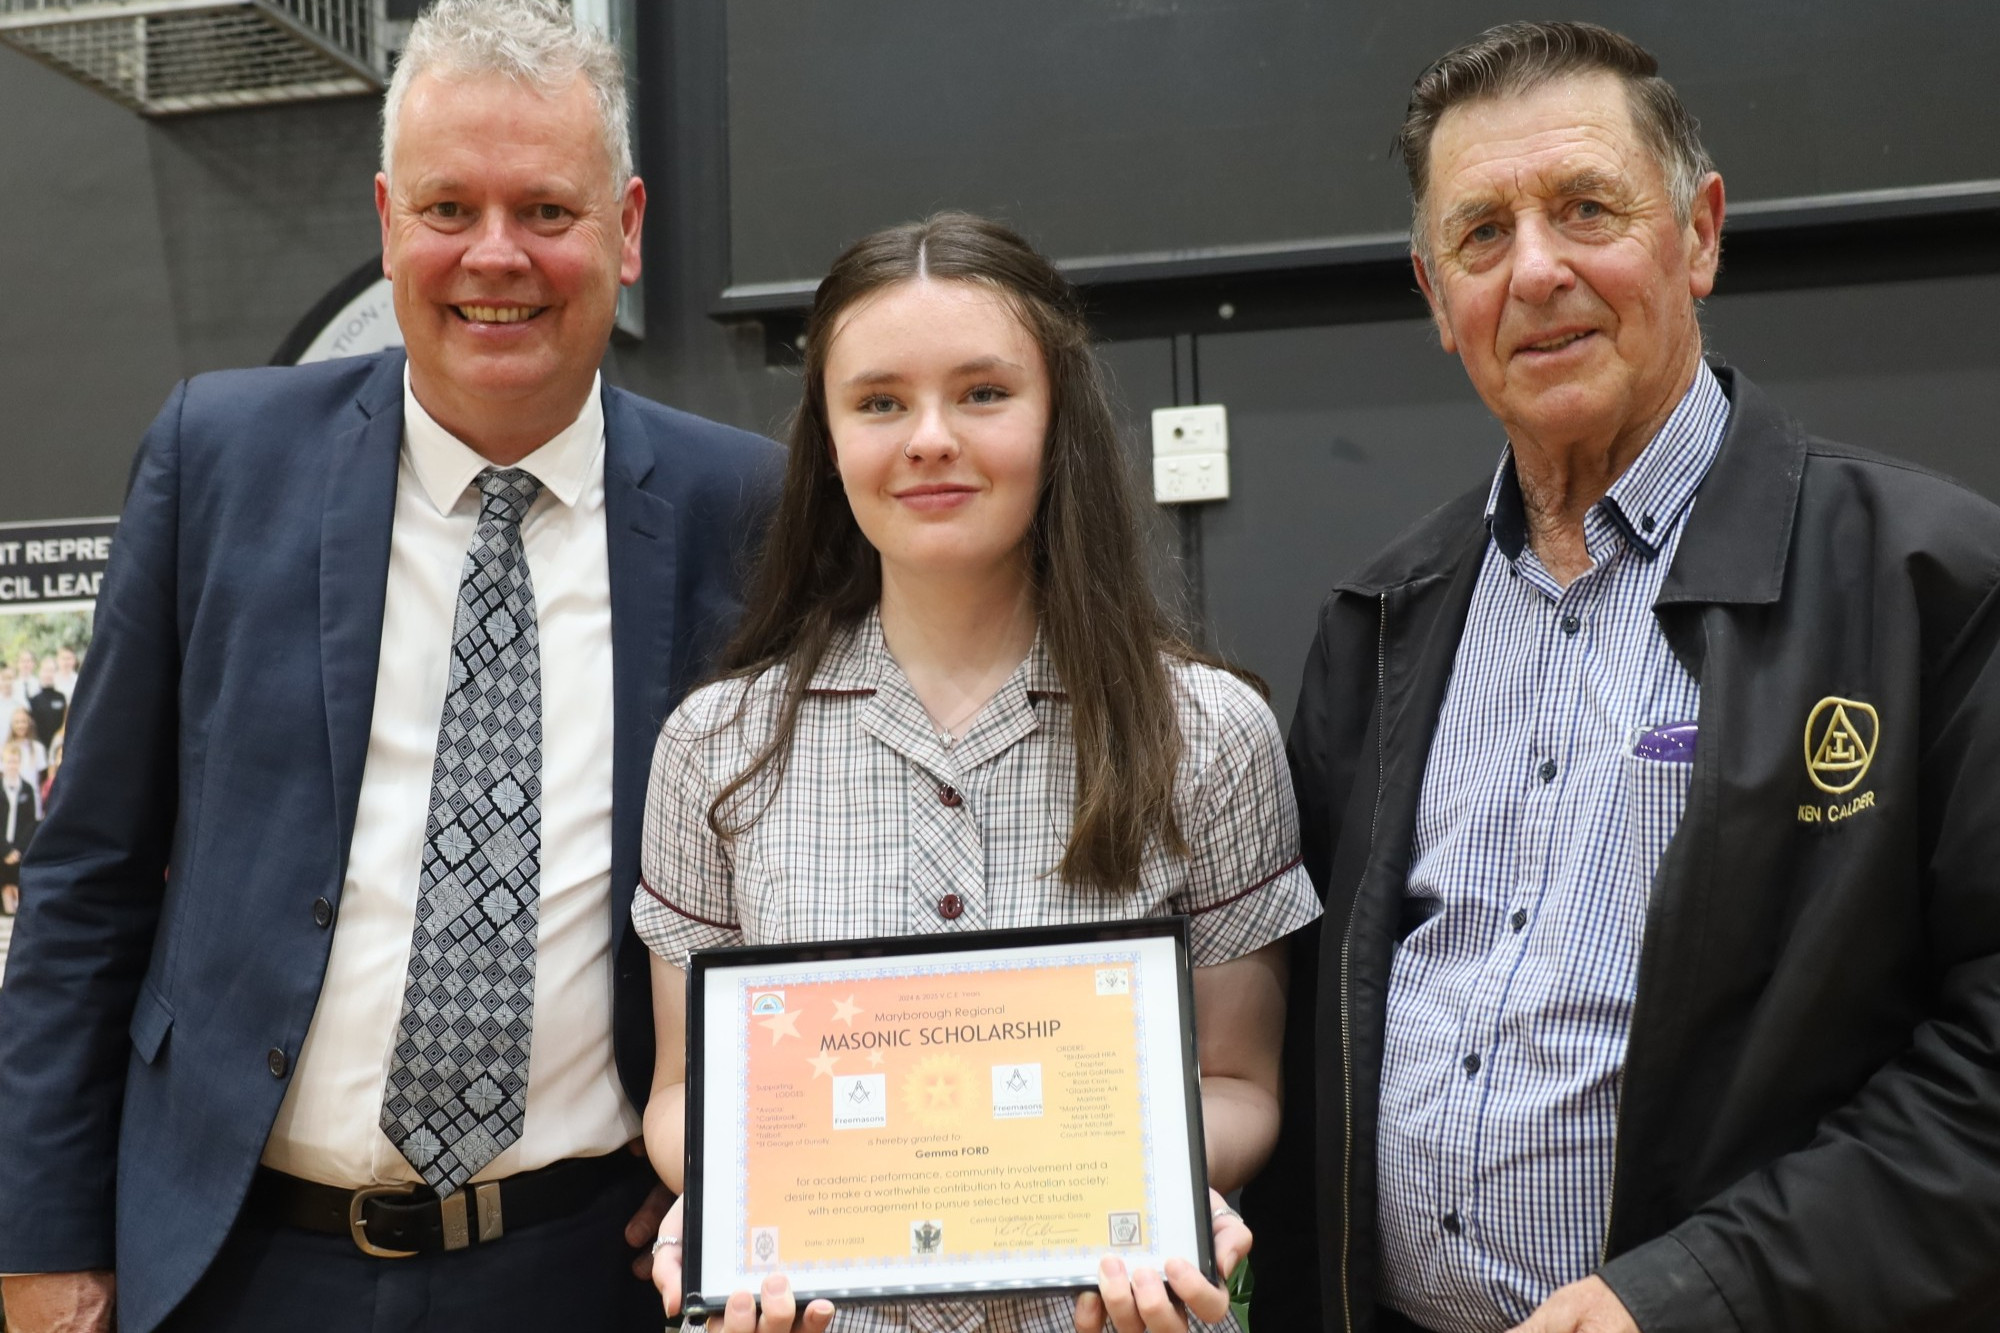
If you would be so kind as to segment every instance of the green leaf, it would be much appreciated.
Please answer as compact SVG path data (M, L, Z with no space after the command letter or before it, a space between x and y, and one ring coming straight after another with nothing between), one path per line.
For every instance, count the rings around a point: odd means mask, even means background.
M1254 1290L1254 1280L1250 1261L1246 1256L1230 1275L1227 1284L1231 1305L1231 1310L1242 1333L1250 1333L1249 1306Z

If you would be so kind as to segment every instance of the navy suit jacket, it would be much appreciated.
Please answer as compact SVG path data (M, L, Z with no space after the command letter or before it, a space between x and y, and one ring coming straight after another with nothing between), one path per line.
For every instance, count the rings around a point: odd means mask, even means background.
M54 799L24 867L23 903L0 1001L0 1273L118 1268L121 1329L147 1333L182 1299L215 1256L240 1208L318 1001L332 933L315 921L316 899L338 907L371 722L402 429L401 353L310 366L205 374L178 387L143 441L105 581ZM768 441L607 388L605 478L614 669L612 884L616 1062L633 1104L644 1106L653 1057L647 954L628 923L651 750L660 722L704 671L739 610L737 574L773 499L781 455Z

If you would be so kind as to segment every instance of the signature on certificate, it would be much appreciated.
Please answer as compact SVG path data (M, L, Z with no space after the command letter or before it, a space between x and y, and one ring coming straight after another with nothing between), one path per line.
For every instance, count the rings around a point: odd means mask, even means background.
M1076 1236L1076 1228L1060 1220L1031 1215L1002 1219L994 1224L993 1234L996 1242L1004 1245L1019 1246L1072 1242Z

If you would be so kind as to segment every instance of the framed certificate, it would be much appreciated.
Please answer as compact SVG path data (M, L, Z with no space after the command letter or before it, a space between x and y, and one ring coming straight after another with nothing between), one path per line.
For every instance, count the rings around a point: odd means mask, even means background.
M696 951L689 967L685 1279L689 1319L704 1318L737 1289L757 1290L769 1272L787 1273L801 1305L818 1296L841 1302L1072 1292L1095 1286L1103 1255L1154 1268L1179 1255L1214 1277L1185 917L1047 928Z

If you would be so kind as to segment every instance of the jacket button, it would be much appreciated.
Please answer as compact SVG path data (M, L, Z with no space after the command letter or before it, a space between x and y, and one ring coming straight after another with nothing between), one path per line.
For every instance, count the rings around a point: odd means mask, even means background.
M938 788L938 798L943 805L949 808L957 808L963 804L963 799L953 786L943 785Z
M333 918L333 907L325 897L315 898L312 907L312 914L315 924L322 929L326 928L330 925Z
M1558 766L1553 759L1543 761L1538 770L1539 779L1545 784L1553 781L1558 771Z
M283 1078L287 1072L288 1064L287 1056L281 1048L273 1047L267 1053L267 1069L274 1078Z
M965 907L962 900L957 894L948 894L939 900L937 907L940 916L946 920L956 920L962 913Z

